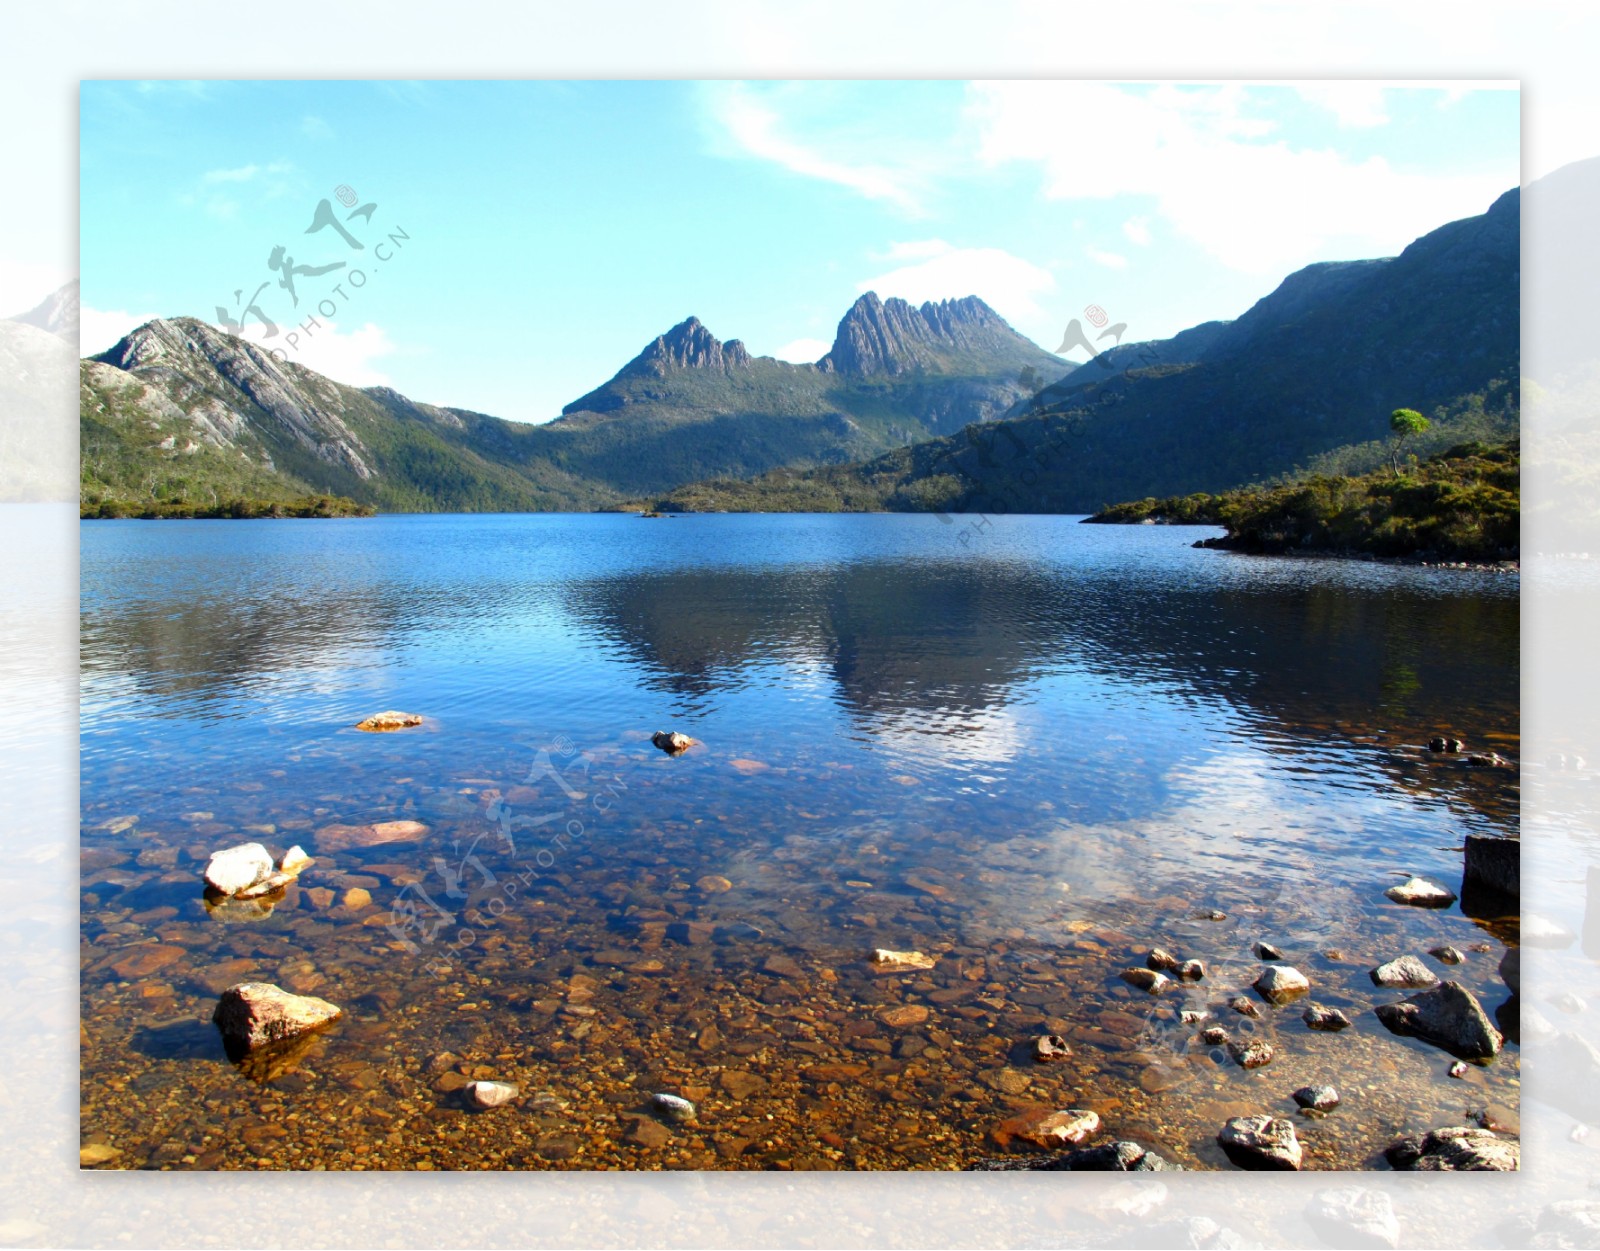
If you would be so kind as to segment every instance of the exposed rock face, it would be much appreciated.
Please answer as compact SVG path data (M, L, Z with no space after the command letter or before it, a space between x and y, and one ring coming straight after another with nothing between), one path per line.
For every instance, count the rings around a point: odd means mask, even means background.
M1268 965L1252 985L1262 997L1273 1004L1284 1004L1309 992L1310 984L1307 978L1294 967L1286 965Z
M1374 1012L1392 1032L1421 1038L1465 1059L1493 1059L1501 1049L1504 1037L1494 1027L1476 997L1459 983L1445 982L1436 987L1398 1003L1379 1005Z
M1379 966L1371 971L1370 975L1375 985L1394 988L1427 988L1437 985L1440 979L1417 957L1407 955Z
M1520 839L1468 833L1465 840L1464 889L1477 886L1515 898L1520 898Z
M388 710L371 715L357 724L356 729L371 732L384 732L422 725L423 719L420 715L394 710Z
M210 887L227 895L237 895L272 875L275 868L271 855L261 843L249 843L213 853L204 869L204 879Z
M623 374L652 374L663 377L673 370L710 369L726 372L748 366L752 358L740 340L731 340L725 343L717 339L696 317L691 316L654 340L623 370Z
M257 345L191 317L147 322L94 360L133 375L142 382L158 386L181 410L208 410L215 401L215 381L219 378L270 423L274 435L287 438L322 461L348 470L364 481L374 476L367 448L343 418L337 390L316 385L327 381L319 375L278 361Z
M275 985L264 983L241 983L224 992L213 1014L213 1020L226 1041L247 1050L270 1043L276 1043L331 1023L343 1014L340 1008L320 998L290 994Z
M823 371L864 375L899 375L944 364L951 355L966 352L992 354L1021 353L1033 347L980 299L972 297L914 306L895 296L884 302L872 291L860 297L839 323L832 350L817 363Z
M1291 1121L1264 1115L1231 1118L1219 1133L1217 1140L1231 1161L1242 1168L1253 1170L1295 1171L1299 1169L1302 1161L1302 1150Z
M1316 1233L1330 1246L1377 1251L1396 1248L1399 1242L1400 1226L1389 1195L1384 1191L1357 1186L1319 1191L1305 1209L1306 1219Z
M33 308L8 319L43 330L70 343L76 352L79 341L80 297L79 280L73 279L59 288Z
M1423 1171L1517 1171L1520 1167L1520 1149L1517 1142L1502 1138L1491 1131L1477 1126L1461 1126L1432 1131L1419 1138L1402 1138L1386 1149L1385 1155L1392 1167L1398 1170Z
M1447 907L1456 901L1455 893L1414 875L1405 882L1385 890L1385 895L1395 902L1422 907Z

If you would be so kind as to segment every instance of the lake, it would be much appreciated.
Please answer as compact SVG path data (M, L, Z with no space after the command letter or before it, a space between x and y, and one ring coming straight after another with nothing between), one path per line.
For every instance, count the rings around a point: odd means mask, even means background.
M1003 1153L1004 1123L1039 1107L1093 1109L1110 1135L1143 1143L1184 1168L1232 1168L1214 1138L1226 1118L1259 1111L1295 1118L1309 1168L1375 1168L1397 1134L1461 1123L1464 1110L1515 1122L1519 1085L1514 1002L1495 970L1517 920L1403 907L1382 892L1412 872L1459 890L1465 833L1517 833L1516 769L1474 770L1424 747L1439 732L1518 760L1518 578L1511 574L1248 556L1191 548L1209 528L1088 526L1066 517L489 515L318 521L85 522L81 527L82 1112L85 1140L116 1143L121 1166L189 1168L955 1168ZM1368 969L1448 942L1466 954L1449 972L1496 1014L1509 1042L1496 1062L1451 1079L1445 1051L1386 1031L1371 1010L1406 993L1375 988ZM346 1016L269 1063L231 1064L208 1018L222 989L252 979L332 1000ZM210 851L248 841L305 847L317 860L279 900L208 908L199 874ZM1310 977L1312 998L1356 1022L1341 1034L1307 1030L1300 1002L1247 1018L1227 1006L1259 973L1261 940ZM1152 996L1118 977L1156 946L1206 963L1206 977ZM1180 1020L1183 1009L1275 1051L1271 1064L1247 1070ZM467 1110L461 1086L478 1077L516 1083L518 1099L489 1113ZM1328 1081L1344 1101L1325 1117L1296 1117L1292 1090ZM867 962L880 946L935 956L932 970L884 975ZM659 1090L695 1100L696 1122L664 1125L644 1105ZM353 724L391 707L423 715L420 727L370 735ZM1071 1056L1041 1065L1030 1048L1045 1033L1065 1038ZM404 837L365 844L351 829L404 821ZM663 728L699 741L675 758L649 742Z

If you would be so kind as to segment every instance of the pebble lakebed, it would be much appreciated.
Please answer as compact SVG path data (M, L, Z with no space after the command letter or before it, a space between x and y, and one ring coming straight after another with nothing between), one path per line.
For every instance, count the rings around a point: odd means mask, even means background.
M585 836L542 864L494 837L496 806L519 800L517 779L464 770L389 777L356 806L365 821L419 820L420 837L366 847L341 845L348 795L291 796L263 780L184 788L153 814L84 808L81 1130L94 1159L108 1167L261 1169L750 1168L950 1169L1023 1148L996 1129L1032 1109L1084 1108L1099 1113L1102 1139L1134 1139L1184 1168L1231 1168L1215 1137L1227 1119L1264 1112L1294 1120L1308 1169L1375 1168L1396 1137L1464 1123L1516 1134L1519 1083L1514 1004L1495 969L1517 923L1394 904L1382 892L1401 877L1359 874L1283 890L1281 873L1191 874L1148 824L1096 828L1098 861L1144 864L1136 885L1058 880L1036 829L983 833L953 805L917 805L919 779L899 777L906 809L891 823L851 803L850 767L833 761L763 762L698 745L679 762L659 756L642 730L588 749L587 787L626 776L633 810L680 765L716 771L734 786L835 797L773 817L753 849L749 816L731 802L694 819L612 824L624 837ZM1406 993L1375 988L1368 970L1408 953L1475 992L1509 1037L1496 1061L1451 1078L1448 1052L1386 1031L1371 1010ZM346 1014L266 1075L234 1067L209 1017L223 989L253 979L334 1001ZM199 874L210 852L243 840L305 845L317 861L266 910L207 913ZM1120 979L1156 946L1206 965L1206 976L1151 996ZM1277 1007L1252 994L1266 940L1312 982L1307 997ZM1437 774L1461 801L1504 819L1515 786L1494 777ZM418 887L461 895L429 942L397 921ZM1272 1061L1249 1070L1199 1036L1208 1027L1272 1046ZM875 974L867 958L880 945L936 955L929 971ZM519 1095L496 1109L474 1109L465 1088L473 1079L515 1083ZM1341 1033L1311 1031L1300 1018L1308 1002L1342 1009L1355 1024ZM1341 1104L1325 1115L1300 1115L1294 1090L1332 1084ZM649 1108L655 1091L692 1099L698 1116L677 1124ZM1046 1033L1066 1039L1071 1055L1038 1064L1032 1043ZM1466 954L1455 967L1423 954L1444 943ZM1259 1020L1227 1006L1239 994L1255 999ZM1211 1014L1185 1026L1182 1011Z

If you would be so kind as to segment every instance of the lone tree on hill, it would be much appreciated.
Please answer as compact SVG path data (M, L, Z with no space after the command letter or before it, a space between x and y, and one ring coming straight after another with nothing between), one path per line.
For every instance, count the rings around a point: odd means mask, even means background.
M1423 434L1429 429L1431 424L1428 419L1416 410L1408 408L1398 408L1391 413L1389 421L1391 431L1395 435L1391 455L1391 463L1394 474L1398 477L1400 472L1400 459L1403 448L1409 439Z

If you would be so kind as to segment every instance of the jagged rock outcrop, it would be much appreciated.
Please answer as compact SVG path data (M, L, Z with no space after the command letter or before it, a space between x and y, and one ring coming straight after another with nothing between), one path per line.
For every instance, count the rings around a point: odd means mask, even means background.
M233 411L240 420L230 422L217 393L219 380L245 399L261 418L318 459L348 470L364 481L374 476L367 448L341 415L340 390L321 375L280 362L255 344L191 317L148 322L93 359L157 387L182 411L198 410L201 421L224 443L233 443L252 413Z
M832 349L816 365L822 371L863 376L898 375L924 370L959 372L950 368L953 358L969 354L991 356L1038 355L1038 348L1018 334L982 300L974 296L915 306L896 296L882 301L874 291L862 295L840 321Z

